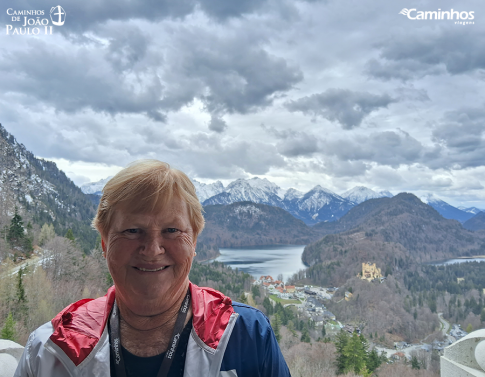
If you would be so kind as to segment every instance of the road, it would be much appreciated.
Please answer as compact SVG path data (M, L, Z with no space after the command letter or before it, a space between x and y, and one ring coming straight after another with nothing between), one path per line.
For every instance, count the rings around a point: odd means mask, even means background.
M429 336L429 335L422 340L421 340L419 344L413 344L406 348L401 350L392 349L376 346L375 348L378 350L379 354L383 351L386 353L387 357L389 357L393 354L397 352L403 352L409 359L411 356L411 351L419 351L424 343ZM443 313L438 313L438 317L442 326L442 332L444 339L448 338L455 342L455 339L451 337L448 333L450 327L450 323L448 322L442 317Z
M443 318L443 313L438 313L438 317L442 325L442 334L445 339L448 333L450 328L450 324L445 320Z
M14 266L10 271L10 275L14 275L18 273L19 269L27 266L27 265L31 266L35 265L36 266L41 265L44 260L43 256L39 254L36 254L31 256L31 258L26 260L19 264Z

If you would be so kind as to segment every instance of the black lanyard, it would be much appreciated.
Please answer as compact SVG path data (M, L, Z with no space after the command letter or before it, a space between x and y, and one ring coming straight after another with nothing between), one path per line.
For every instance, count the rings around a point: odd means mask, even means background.
M189 306L190 300L190 289L189 289L181 306L175 324L172 336L169 344L169 348L166 352L158 373L156 377L167 377L175 355L183 329ZM115 300L110 318L110 348L112 359L115 363L116 377L126 377L126 372L123 358L121 350L120 325L119 310Z

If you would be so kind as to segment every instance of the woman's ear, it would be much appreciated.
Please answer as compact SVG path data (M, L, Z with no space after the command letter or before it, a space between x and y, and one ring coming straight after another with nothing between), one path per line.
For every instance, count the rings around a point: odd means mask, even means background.
M101 242L101 244L103 252L103 257L106 258L106 245L104 241L104 239L102 239Z

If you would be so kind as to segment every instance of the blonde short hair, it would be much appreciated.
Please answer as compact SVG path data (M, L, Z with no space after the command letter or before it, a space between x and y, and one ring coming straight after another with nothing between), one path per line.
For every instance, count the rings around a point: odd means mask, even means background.
M102 236L106 235L110 228L112 219L117 206L126 205L135 212L151 212L155 210L161 210L171 201L174 196L186 201L194 238L198 236L204 227L204 218L202 214L202 207L197 197L195 187L186 174L173 168L167 163L156 160L140 160L132 163L118 173L105 185L95 217L92 222L92 226L98 230Z

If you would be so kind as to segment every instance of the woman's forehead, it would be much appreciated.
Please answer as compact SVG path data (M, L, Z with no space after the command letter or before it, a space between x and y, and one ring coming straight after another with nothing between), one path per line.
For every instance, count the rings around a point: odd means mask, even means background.
M186 202L174 196L170 202L165 204L164 206L146 209L138 207L138 208L128 205L121 205L114 209L114 218L113 225L118 224L123 224L127 222L135 222L140 225L148 225L174 221L184 221L189 222L189 216Z

